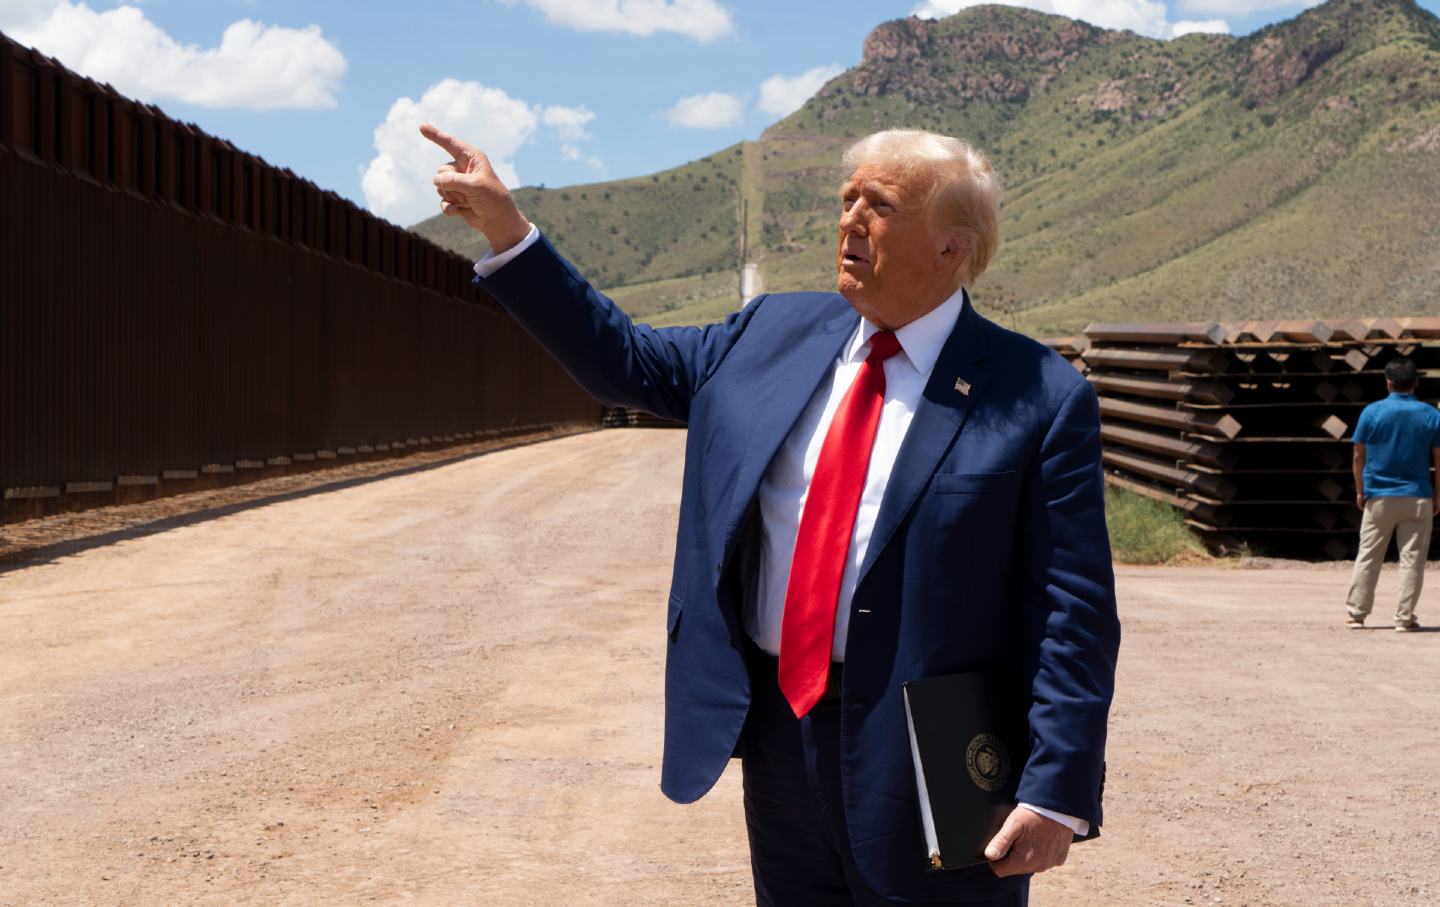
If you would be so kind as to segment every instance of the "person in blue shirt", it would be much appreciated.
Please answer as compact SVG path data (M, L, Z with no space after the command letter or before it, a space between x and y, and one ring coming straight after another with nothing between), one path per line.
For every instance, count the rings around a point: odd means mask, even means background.
M1364 407L1353 435L1354 452L1352 469L1357 490L1356 503L1363 511L1359 548L1347 599L1349 628L1360 629L1372 609L1379 572L1392 534L1397 537L1401 578L1399 601L1395 615L1395 631L1408 632L1420 629L1414 615L1423 580L1434 514L1440 503L1431 475L1432 464L1440 471L1440 410L1415 398L1419 374L1412 360L1400 356L1385 367L1388 397Z

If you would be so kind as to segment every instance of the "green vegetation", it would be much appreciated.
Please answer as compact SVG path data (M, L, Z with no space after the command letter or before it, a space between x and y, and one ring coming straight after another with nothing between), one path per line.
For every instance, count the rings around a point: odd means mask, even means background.
M1114 560L1119 564L1162 565L1181 561L1208 560L1209 556L1200 540L1185 527L1181 514L1173 507L1123 489L1106 486L1106 518Z
M674 318L710 318L729 310L717 302L667 308L666 280L732 272L738 267L740 199L749 199L751 252L769 289L788 290L832 288L838 159L847 142L876 129L901 126L929 128L966 138L989 153L1005 188L1003 245L974 295L989 315L1037 335L1075 332L1090 321L1337 316L1388 313L1440 315L1440 97L1440 21L1410 0L1332 0L1245 38L1194 34L1168 43L1017 8L982 5L938 21L907 19L881 24L867 39L865 60L826 85L805 106L752 141L656 176L562 189L523 189L518 194L522 208L597 285L633 289L624 305ZM442 243L473 254L477 244L441 217L417 228Z
M609 290L609 296L634 319L658 326L701 323L720 320L739 308L739 292L737 271L732 270L709 273L690 277L674 278Z

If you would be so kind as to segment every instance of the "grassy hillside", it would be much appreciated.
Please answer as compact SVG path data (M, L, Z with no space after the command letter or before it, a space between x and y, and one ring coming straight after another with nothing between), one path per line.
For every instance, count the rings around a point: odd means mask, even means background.
M867 38L862 64L836 77L798 111L770 128L761 139L653 177L561 190L521 190L521 206L599 285L616 288L629 309L674 321L714 317L732 308L740 196L750 199L752 253L771 289L812 289L833 286L836 162L847 141L876 129L912 125L966 137L990 154L1005 186L1004 243L974 295L991 316L1039 334L1075 331L1089 321L1440 312L1440 22L1409 0L1335 0L1245 38L1196 34L1167 43L1012 7L975 7L940 21L908 19L882 24Z
M680 277L609 289L609 294L631 317L654 325L693 324L720 320L737 308L739 285L737 272L732 269L685 277Z

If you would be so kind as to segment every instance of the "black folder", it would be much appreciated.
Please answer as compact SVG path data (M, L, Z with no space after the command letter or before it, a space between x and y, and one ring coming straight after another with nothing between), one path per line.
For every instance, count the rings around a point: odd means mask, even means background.
M982 852L1014 807L1020 777L1029 755L1029 730L1016 676L1005 670L983 670L907 682L903 688L929 865L932 871L958 869L987 862Z

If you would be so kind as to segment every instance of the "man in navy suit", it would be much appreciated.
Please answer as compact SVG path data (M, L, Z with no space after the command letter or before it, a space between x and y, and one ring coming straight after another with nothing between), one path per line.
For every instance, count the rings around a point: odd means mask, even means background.
M421 132L453 157L434 178L443 211L485 234L493 251L476 265L477 279L596 398L685 422L689 425L675 564L667 616L666 727L661 790L677 802L692 802L710 790L732 756L740 756L757 901L760 905L1026 904L1030 875L1062 864L1072 840L1099 832L1107 720L1120 635L1103 507L1097 401L1089 385L1060 356L976 314L965 290L984 270L997 245L998 185L985 157L956 139L906 129L877 133L845 154L837 251L839 293L762 295L722 324L656 330L636 323L586 282L524 218L480 151L428 125ZM1014 809L986 852L989 865L929 874L901 687L906 681L970 670L1002 661L1022 677L1032 741Z

